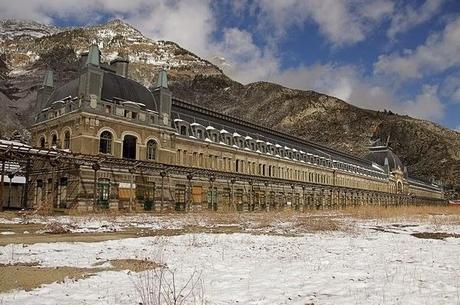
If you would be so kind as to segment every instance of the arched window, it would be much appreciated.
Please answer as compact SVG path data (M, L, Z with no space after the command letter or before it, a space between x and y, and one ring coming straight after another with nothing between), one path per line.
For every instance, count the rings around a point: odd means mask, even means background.
M100 136L100 139L99 152L105 154L111 154L112 150L112 134L108 131L103 131Z
M135 136L131 135L125 135L123 141L123 147L122 156L123 158L132 159L136 159L137 142L137 138Z
M44 136L42 136L39 141L39 144L40 148L45 148L45 143L46 141Z
M64 137L63 148L66 149L70 149L70 132L68 129L66 132L65 130Z
M52 137L52 141L51 146L57 146L57 134L53 134Z
M157 144L154 140L150 140L147 142L146 155L146 159L149 160L155 160L156 158L156 150Z

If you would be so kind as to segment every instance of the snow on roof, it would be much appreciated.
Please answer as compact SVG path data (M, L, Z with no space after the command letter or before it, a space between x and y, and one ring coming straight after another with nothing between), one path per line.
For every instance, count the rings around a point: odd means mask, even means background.
M24 176L14 176L12 180L11 178L11 183L21 184L25 184L26 180ZM4 175L3 178L4 184L8 184L10 182L10 178L6 175Z
M212 126L208 126L207 125L206 130L215 130L217 129Z
M379 171L384 171L383 168L382 168L377 164L373 162L372 163L372 167L378 170Z
M0 145L12 145L26 147L31 147L31 146L20 142L7 140L1 139L0 140Z
M241 135L236 132L234 132L233 135L233 137L241 137Z
M276 149L277 148L281 148L282 146L278 144L275 144Z
M125 101L121 103L124 105L132 105L140 107L145 107L145 104L137 102L129 101Z
M291 148L286 146L284 146L284 149L287 150L291 150Z
M222 134L229 134L229 132L224 129L223 129L219 132Z
M256 143L264 143L266 142L258 139L257 138Z
M267 141L266 144L267 146L272 145L274 145L272 143Z
M198 123L194 122L195 123L191 123L190 126L195 127L203 127L204 129L204 126Z
M253 140L253 138L249 136L247 136L246 135L245 140Z
M174 119L175 124L177 122L184 122L184 120L180 119Z

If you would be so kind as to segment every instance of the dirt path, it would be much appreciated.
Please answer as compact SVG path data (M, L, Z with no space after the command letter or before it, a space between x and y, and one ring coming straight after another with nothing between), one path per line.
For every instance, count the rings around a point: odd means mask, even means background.
M0 264L0 293L6 292L15 289L25 290L28 291L38 287L44 284L49 284L55 282L62 282L67 279L76 281L93 275L99 272L106 271L112 271L129 270L135 272L139 272L160 267L160 265L152 261L132 259L120 259L109 261L110 267L79 268L75 267L43 267L36 264L24 264L4 265ZM98 266L108 262L106 261L99 263Z

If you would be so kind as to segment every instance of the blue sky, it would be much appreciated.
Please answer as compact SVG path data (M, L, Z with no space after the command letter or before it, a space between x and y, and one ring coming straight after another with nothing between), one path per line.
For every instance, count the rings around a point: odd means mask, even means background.
M99 0L61 1L47 0L30 2L25 0L8 1L0 0L0 16L4 18L32 19L40 22L62 26L97 24L115 18L123 19L153 39L165 39L174 41L186 48L220 65L229 76L243 83L264 80L275 82L293 88L315 90L336 96L360 107L392 111L434 121L450 128L460 130L460 0L413 0L405 1L383 0L219 0Z

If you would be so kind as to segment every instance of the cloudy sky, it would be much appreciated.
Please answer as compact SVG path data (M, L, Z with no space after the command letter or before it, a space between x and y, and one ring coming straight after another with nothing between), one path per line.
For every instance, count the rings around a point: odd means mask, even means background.
M222 58L226 74L239 81L245 83L261 80L268 80L294 88L315 90L336 96L358 106L374 109L386 109L437 122L460 131L460 0L410 0L406 1L388 0L215 0L62 0L58 1L52 0L0 0L0 17L27 19L60 26L96 24L115 18L123 19L151 38L172 40L205 58Z

